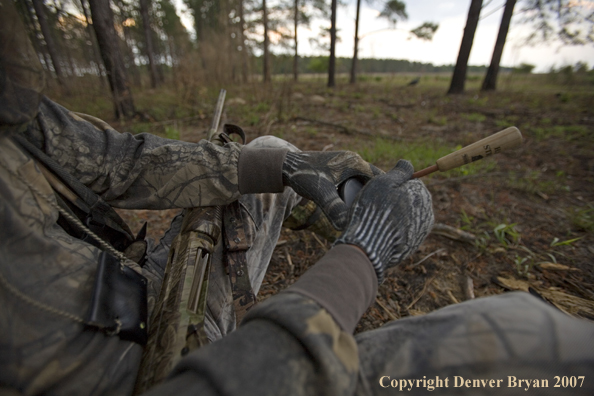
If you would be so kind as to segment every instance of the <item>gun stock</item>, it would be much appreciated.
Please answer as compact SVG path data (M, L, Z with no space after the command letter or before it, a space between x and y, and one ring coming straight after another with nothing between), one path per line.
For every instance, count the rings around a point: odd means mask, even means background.
M212 254L222 229L222 207L201 207L189 209L185 214L180 232L173 241L169 255L160 294L151 317L148 340L143 356L135 387L134 394L142 393L164 380L183 355L208 343L204 327L208 285L208 275L210 271ZM211 128L208 133L208 140L214 142L223 110L226 91L221 89L217 103Z

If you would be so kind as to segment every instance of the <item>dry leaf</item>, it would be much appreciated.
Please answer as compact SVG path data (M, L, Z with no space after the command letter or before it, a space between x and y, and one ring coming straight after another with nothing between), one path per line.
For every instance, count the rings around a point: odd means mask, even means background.
M556 271L579 271L579 269L570 267L565 265L548 262L546 262L538 264L541 269L551 270Z

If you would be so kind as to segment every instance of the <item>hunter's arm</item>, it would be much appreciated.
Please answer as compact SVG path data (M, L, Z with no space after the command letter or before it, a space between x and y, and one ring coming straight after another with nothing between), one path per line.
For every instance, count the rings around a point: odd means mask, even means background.
M61 165L66 171L86 185L115 207L135 209L159 209L219 205L229 203L238 198L240 194L254 189L247 177L243 183L239 183L239 167L248 168L260 175L269 175L263 179L265 184L256 188L271 192L282 191L281 168L285 150L268 150L263 158L261 151L254 155L249 155L250 150L234 142L221 147L203 140L199 144L166 139L150 134L119 133L106 123L96 118L71 112L48 99L43 97L36 121L26 134L29 140ZM250 166L246 164L255 158L260 159Z
M373 268L365 255L355 247L343 245L334 248L297 282L287 290L256 306L247 316L239 329L223 339L205 347L182 360L168 381L150 392L151 395L212 395L216 394L237 395L352 395L355 389L359 370L357 347L352 332L359 318L375 297L377 282Z

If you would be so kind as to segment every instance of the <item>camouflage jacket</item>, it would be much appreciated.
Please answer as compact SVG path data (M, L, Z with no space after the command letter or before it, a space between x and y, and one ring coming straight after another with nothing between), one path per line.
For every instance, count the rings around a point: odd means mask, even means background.
M297 395L309 396L318 395L353 395L358 388L359 358L354 337L341 329L331 315L317 303L299 294L284 292L261 303L250 311L238 329L221 340L206 346L182 360L168 381L148 392L150 396L163 395Z
M0 393L79 395L129 395L132 391L143 348L137 344L85 328L81 320L87 314L100 250L67 234L57 223L58 212L29 187L23 179L45 195L53 197L51 188L31 158L6 135L0 135L0 306ZM122 208L167 208L229 203L238 197L237 164L241 146L231 143L222 148L206 142L195 144L173 141L146 134L136 135L120 134L98 119L70 112L45 98L34 124L27 131L27 138L110 204ZM291 393L302 394L348 394L353 392L357 369L356 345L353 337L340 329L329 313L311 300L296 293L287 293L270 299L253 311L241 328L224 340L188 357L177 369L177 376L154 392L169 394L191 377L192 385L188 390L208 386L202 392L217 392L217 388L243 394ZM159 274L145 267L142 271L149 281L149 298L158 295ZM187 367L202 370L209 375L185 374ZM293 390L296 380L302 385ZM250 389L244 387L249 378Z
M62 166L67 172L89 187L111 205L118 208L137 209L161 209L219 205L230 203L239 197L237 165L241 148L240 144L232 143L220 147L204 140L197 144L166 139L150 134L139 134L119 133L106 123L91 116L71 112L44 97L41 103L37 121L26 133L28 139Z
M94 331L84 331L80 319L87 316L100 250L67 234L57 223L58 212L29 188L24 180L55 201L51 188L31 158L6 134L0 135L0 276L0 394L3 386L25 394L130 394L143 350L139 345ZM221 148L205 141L197 144L174 141L147 134L135 135L119 133L100 120L70 112L45 98L40 105L39 113L26 133L28 139L111 205L124 208L169 208L230 203L239 196L237 184L237 163L241 147L233 142ZM149 299L157 296L161 275L144 268L143 272L149 281ZM50 312L53 307L67 315Z

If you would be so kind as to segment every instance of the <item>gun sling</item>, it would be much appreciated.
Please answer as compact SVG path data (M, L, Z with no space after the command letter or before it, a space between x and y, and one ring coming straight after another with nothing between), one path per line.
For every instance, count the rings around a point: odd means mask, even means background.
M66 231L87 241L102 250L98 259L93 292L88 313L85 318L65 314L59 309L37 302L33 304L47 311L57 313L63 316L68 316L90 328L101 331L109 335L117 335L122 339L144 345L147 340L147 281L137 264L120 252L117 247L130 247L135 243L130 234L120 224L130 230L114 210L96 196L93 203L87 204L94 194L91 190L79 183L78 189L87 189L84 201L59 179L56 175L45 168L37 159L42 156L48 159L46 155L19 136L16 140L20 147L33 156L35 164L53 189L57 204L38 190L22 176L17 175L32 191L37 196L44 199L60 213L62 223L58 222ZM104 222L97 226L90 223L96 207L110 208L117 217L116 221L113 219L109 222L119 229L113 229ZM127 238L119 243L110 243L114 237L124 234ZM108 209L97 217L103 221L103 214L110 216ZM57 169L57 163L50 161L50 166ZM87 216L80 218L79 214L88 211ZM105 239L106 231L111 233ZM147 231L144 226L141 234ZM58 172L65 173L61 167ZM142 257L146 249L142 249ZM66 204L67 199L72 205ZM72 208L78 208L77 213ZM24 300L31 300L25 296ZM19 292L17 296L22 297Z

